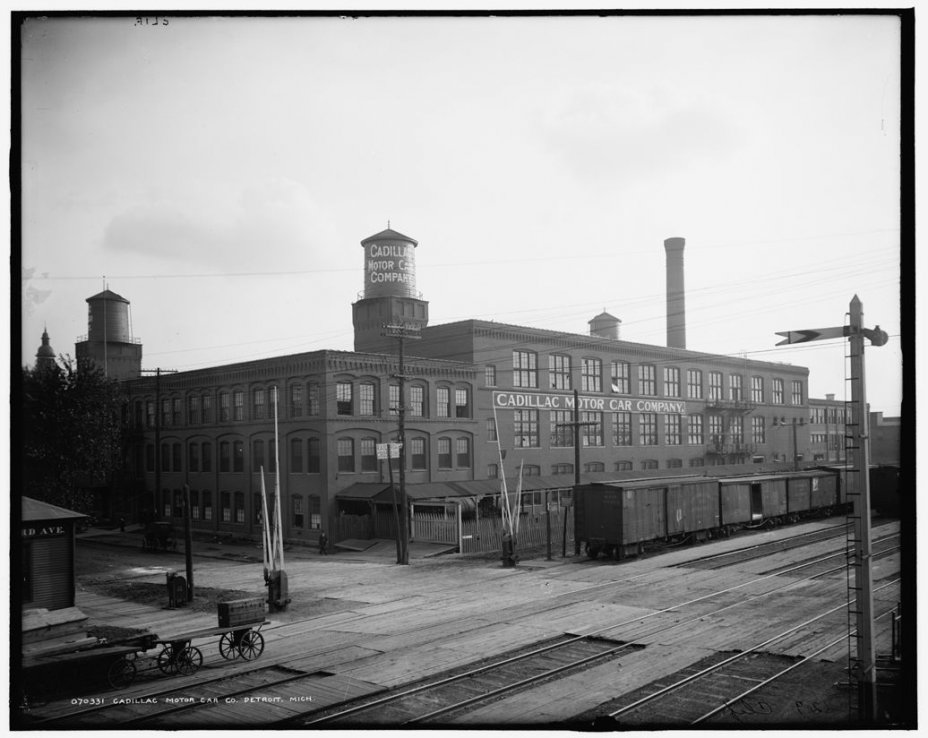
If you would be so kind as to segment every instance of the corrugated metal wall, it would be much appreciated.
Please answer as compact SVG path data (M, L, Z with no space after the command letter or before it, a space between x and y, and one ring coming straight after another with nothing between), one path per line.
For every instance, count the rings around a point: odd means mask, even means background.
M31 551L32 602L24 602L24 608L45 608L50 610L74 606L73 561L73 544L71 535L60 536L31 540L24 548L24 555L28 557Z

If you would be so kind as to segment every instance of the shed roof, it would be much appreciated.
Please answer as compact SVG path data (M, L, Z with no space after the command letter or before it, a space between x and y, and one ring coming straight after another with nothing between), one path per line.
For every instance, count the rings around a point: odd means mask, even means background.
M71 519L86 518L87 516L83 514L24 496L22 499L22 521L29 521Z

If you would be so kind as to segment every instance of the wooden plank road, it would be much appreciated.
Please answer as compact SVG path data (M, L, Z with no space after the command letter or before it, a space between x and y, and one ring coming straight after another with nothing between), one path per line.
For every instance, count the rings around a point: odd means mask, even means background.
M265 653L257 663L218 663L218 654L208 659L208 674L233 674L244 667L278 664L309 674L320 673L311 683L312 695L305 695L305 687L294 688L315 707L332 703L336 695L368 693L486 659L563 634L600 633L605 627L609 638L638 643L646 648L579 673L532 688L461 718L461 724L544 724L563 720L687 666L714 652L749 647L822 609L843 603L847 594L844 574L803 584L794 582L799 576L775 576L741 587L753 574L802 561L813 552L843 549L845 537L714 570L685 566L700 558L831 526L843 519L831 519L685 547L617 564L572 557L504 570L495 560L418 559L399 567L389 558L357 564L343 560L290 561L287 572L293 602L285 613L268 614ZM216 614L146 607L78 591L77 604L94 622L146 627L156 633L215 626ZM267 723L310 705L296 706L289 701L237 703L233 710L218 706L197 720L196 726ZM196 562L198 586L245 589L261 578L261 566L210 560ZM822 643L827 634L790 639L781 651L793 656ZM348 602L348 610L315 614L301 603L323 598ZM196 695L198 675L173 680ZM733 590L709 603L698 599L730 586ZM716 616L709 614L720 602L734 606ZM147 683L118 693L143 694ZM768 598L753 597L780 588Z

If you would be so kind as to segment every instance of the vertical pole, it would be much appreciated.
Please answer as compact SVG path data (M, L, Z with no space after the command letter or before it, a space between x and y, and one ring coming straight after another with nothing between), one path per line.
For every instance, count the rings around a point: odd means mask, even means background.
M547 559L548 561L552 560L551 524L550 499L550 490L545 490L546 523L547 551Z
M192 602L194 595L192 553L192 545L190 495L190 489L189 484L185 483L183 488L184 494L184 522L185 544L185 556L187 583L187 602Z
M852 431L853 467L857 470L859 482L859 493L854 517L858 530L855 558L855 571L857 627L857 655L860 666L859 716L864 724L871 724L876 714L875 663L875 653L872 629L873 623L872 579L871 558L872 552L870 514L869 449L869 418L867 410L864 355L863 310L859 298L855 295L850 304L850 342L852 389L852 407L856 417L852 419Z
M793 446L794 468L795 472L799 470L798 450L797 433L797 418L792 418L792 434Z
M160 444L161 418L160 377L160 367L156 369L155 406L155 473L155 480L154 503L156 510L156 518L160 517L161 472L161 442Z
M563 521L562 544L562 558L566 558L567 542L567 523L569 511L571 506L563 509Z
M402 564L402 553L400 519L400 515L396 487L394 483L392 464L392 443L387 443L387 457L390 487L392 491L393 501L394 520L396 529L396 538L397 564Z
M399 460L399 475L401 510L400 530L401 542L401 560L397 563L408 564L408 509L405 482L405 457L406 453L405 434L406 391L405 382L404 351L404 339L401 334L398 338L399 344L399 378L400 396L399 419L399 441L400 445Z
M573 428L574 452L575 481L574 500L574 510L576 515L577 496L581 482L580 471L580 451L579 420L579 395L578 390L574 389ZM580 550L580 542L575 533L575 554L579 556Z

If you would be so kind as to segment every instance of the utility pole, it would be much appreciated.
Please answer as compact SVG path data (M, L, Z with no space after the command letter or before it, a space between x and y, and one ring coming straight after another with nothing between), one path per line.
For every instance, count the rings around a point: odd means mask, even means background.
M398 338L398 357L399 401L398 416L399 470L400 500L400 529L399 533L401 542L399 564L408 565L409 561L408 544L409 536L408 532L409 522L408 503L405 484L405 458L406 454L405 433L406 385L404 346L406 338L417 339L421 338L421 330L419 326L407 323L401 324L395 323L384 326L384 335Z
M154 409L155 433L154 459L155 465L155 489L153 497L156 516L160 516L160 512L158 508L158 503L161 487L161 471L162 465L160 436L161 438L161 374L163 370L159 367L153 370L140 370L140 374L155 374L155 405ZM164 370L165 372L176 373L177 370Z
M573 430L574 454L574 508L576 511L576 495L579 494L579 490L581 483L580 464L581 460L580 447L580 427L596 425L596 422L580 422L579 417L579 408L580 406L578 390L574 389L573 394L574 403L573 410L573 419L571 423L556 424L556 428L565 427L571 427ZM565 528L563 548L566 556L566 510L565 513ZM579 540L575 540L575 554L579 556L580 550Z
M183 488L184 494L184 522L185 544L185 557L187 581L187 602L192 602L194 597L192 553L191 514L190 499L190 488L188 483L185 483Z

